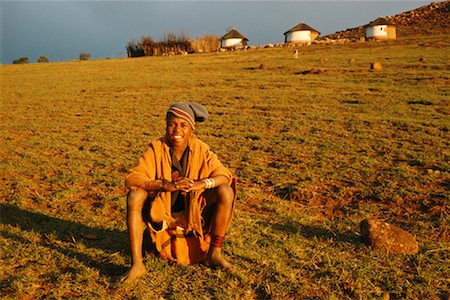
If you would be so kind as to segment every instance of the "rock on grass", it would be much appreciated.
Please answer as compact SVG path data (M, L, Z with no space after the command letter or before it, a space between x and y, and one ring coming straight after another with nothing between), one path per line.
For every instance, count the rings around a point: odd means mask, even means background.
M380 62L375 62L371 63L370 69L374 71L380 71L382 70L382 66Z
M365 219L360 223L361 237L364 243L376 250L384 250L389 253L396 254L416 254L418 251L418 245L416 238L406 231L398 227L383 221L374 219Z

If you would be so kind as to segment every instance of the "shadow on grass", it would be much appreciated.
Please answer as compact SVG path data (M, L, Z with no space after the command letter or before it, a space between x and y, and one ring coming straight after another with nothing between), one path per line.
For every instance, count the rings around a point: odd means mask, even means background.
M284 223L270 224L266 224L272 228L272 229L290 234L300 234L304 237L308 239L314 239L312 238L321 239L331 239L336 242L340 242L351 243L357 245L362 243L359 235L355 233L349 232L343 233L335 231L325 228L317 226L306 225L306 226L294 221L288 220Z
M87 247L103 250L107 256L128 249L128 241L126 232L89 227L85 225L48 216L38 213L26 211L11 205L0 205L1 217L0 223L7 224L17 227L25 231L33 231L42 235L41 245L78 260L87 266L98 269L101 274L109 278L110 280L115 281L117 276L123 275L127 269L125 266L109 262L104 258L93 257L85 253L82 253L74 247L62 247L51 241L48 236L50 235L55 236L59 241L76 243L76 241L82 241ZM2 231L2 234L7 237L26 244L31 242L16 234L8 232Z
M348 233L334 232L328 229L316 226L303 226L301 230L302 236L309 239L313 238L324 239L331 239L337 242L351 243L357 245L363 244L362 243L360 236L355 233Z

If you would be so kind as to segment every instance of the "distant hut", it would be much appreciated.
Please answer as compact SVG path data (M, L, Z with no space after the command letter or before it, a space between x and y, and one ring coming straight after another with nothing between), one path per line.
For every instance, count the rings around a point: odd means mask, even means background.
M294 27L284 33L285 37L285 43L309 43L316 39L320 34L320 32L315 29L304 23L300 23Z
M233 28L229 30L227 34L226 34L220 38L220 42L221 48L239 47L243 47L247 46L248 39L236 30L236 29Z
M367 25L366 26L366 39L369 40L379 40L396 39L396 27L385 19L380 17L375 20Z

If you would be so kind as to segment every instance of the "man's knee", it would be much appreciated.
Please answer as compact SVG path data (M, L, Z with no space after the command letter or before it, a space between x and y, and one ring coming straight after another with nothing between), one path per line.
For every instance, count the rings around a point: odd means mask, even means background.
M234 197L234 191L228 184L224 184L217 187L217 189L219 201L225 204L229 205L233 205Z
M130 190L127 195L127 206L129 210L142 210L143 207L148 195L147 191L143 189L138 189L134 190Z

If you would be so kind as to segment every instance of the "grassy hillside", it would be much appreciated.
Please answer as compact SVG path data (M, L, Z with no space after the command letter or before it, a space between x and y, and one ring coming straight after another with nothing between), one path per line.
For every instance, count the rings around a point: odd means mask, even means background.
M0 169L1 235L1 297L7 299L66 298L91 298L132 299L165 298L332 299L379 298L388 294L393 298L446 299L450 293L449 139L450 115L449 78L450 45L448 34L387 42L303 47L297 60L292 57L292 49L282 48L183 56L0 66L2 84ZM211 119L197 128L198 137L205 140L239 178L239 194L232 227L225 244L226 255L240 268L235 276L198 265L187 267L169 264L151 253L146 258L148 274L133 284L121 285L116 280L130 267L126 233L124 176L150 141L164 134L165 109L173 101L199 101L210 109ZM421 245L418 255L392 255L373 251L359 242L359 222L366 217L382 218L414 234ZM383 71L369 71L372 61L380 61ZM319 74L310 74L311 68L320 70Z

